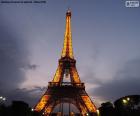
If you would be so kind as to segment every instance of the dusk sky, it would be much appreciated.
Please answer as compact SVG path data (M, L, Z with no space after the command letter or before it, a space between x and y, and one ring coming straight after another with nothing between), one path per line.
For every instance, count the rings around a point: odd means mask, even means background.
M15 4L13 3L5 4L0 3L0 96L4 96L7 98L7 102L11 102L11 100L24 100L32 106L35 105L47 88L48 82L52 80L58 65L58 60L61 55L61 50L63 46L64 33L65 29L65 14L69 6L72 12L72 33L74 56L77 61L77 67L81 80L85 83L87 92L97 106L101 103L107 101L113 101L123 96L133 94L140 94L140 7L136 8L125 8L125 0L46 0L46 3L35 3L21 4L23 3Z

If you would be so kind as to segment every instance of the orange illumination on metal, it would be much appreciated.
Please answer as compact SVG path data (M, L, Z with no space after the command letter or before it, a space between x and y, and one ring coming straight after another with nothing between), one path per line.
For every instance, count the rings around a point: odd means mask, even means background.
M86 108L84 107L83 106L80 102L79 105L79 106L81 110L81 114L84 116L87 112Z
M96 112L96 108L89 97L90 96L81 96L87 108L90 112Z
M48 89L47 90L38 103L35 107L34 110L39 112L44 114L41 114L45 116L50 116L53 110L57 103L63 103L63 97L65 101L65 96L62 89L71 90L72 87L74 87L73 90L74 88L76 92L71 92L70 90L69 97L67 95L66 97L70 102L71 103L77 103L75 104L78 108L80 112L81 111L82 116L85 116L86 114L96 112L96 108L94 104L92 102L85 90L85 87L83 82L82 84L78 73L76 67L76 61L74 58L72 44L71 24L71 12L69 9L66 14L66 28L64 38L64 42L61 57L59 60L59 64L53 79L50 83L49 81ZM70 82L66 83L66 87L65 85L64 78L66 74L66 77L70 77ZM57 97L58 101L56 102L55 100ZM60 115L62 115L61 113Z
M53 108L51 104L47 107L45 107L45 113L44 111L45 115L45 116L49 116L49 115L52 111Z
M42 110L43 109L45 105L48 101L50 97L49 95L44 95L41 99L40 101L35 108L35 111L39 111L38 112Z
M59 65L56 71L55 75L53 79L53 82L60 82L62 70L60 66Z
M73 78L74 83L81 83L78 73L76 69L77 68L72 67L71 70L71 74Z
M66 28L64 38L64 42L62 52L61 57L65 57L66 56L72 58L74 58L73 54L72 41L71 27L71 13L69 10L66 14Z

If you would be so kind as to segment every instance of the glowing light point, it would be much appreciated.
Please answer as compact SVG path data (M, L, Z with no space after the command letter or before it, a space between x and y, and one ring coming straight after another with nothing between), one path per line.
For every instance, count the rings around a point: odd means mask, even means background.
M4 96L2 100L5 101L6 101L6 98Z
M122 100L124 104L127 104L128 101L124 99Z
M100 116L100 113L98 109L97 112L97 116Z
M130 98L128 96L127 101L130 101Z
M0 95L0 100L5 101L7 99L5 97L1 96Z

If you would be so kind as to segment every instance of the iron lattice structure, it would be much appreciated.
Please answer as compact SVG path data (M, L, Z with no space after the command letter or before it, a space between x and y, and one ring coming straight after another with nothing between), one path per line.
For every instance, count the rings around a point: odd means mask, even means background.
M43 96L41 98L35 107L35 111L43 113L46 116L50 116L55 106L62 103L69 103L75 105L80 112L82 116L84 116L88 113L93 115L92 116L94 116L95 113L96 115L96 108L95 106L86 92L84 83L82 83L79 77L79 75L76 68L76 61L74 58L73 50L72 45L71 23L71 12L69 9L66 13L66 28L64 38L64 42L61 57L59 60L58 68L57 69L53 79L51 82L49 82L47 90ZM64 82L64 78L68 78L71 80L68 82ZM64 115L62 114L60 113L60 115Z

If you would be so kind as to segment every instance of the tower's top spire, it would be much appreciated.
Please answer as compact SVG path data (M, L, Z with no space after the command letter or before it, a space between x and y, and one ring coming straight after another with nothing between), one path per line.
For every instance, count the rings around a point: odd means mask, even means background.
M66 13L66 17L67 15L70 16L71 16L71 11L69 7Z
M66 13L66 27L65 31L64 40L62 52L61 57L65 57L74 58L72 45L72 41L71 26L71 11L69 8Z

